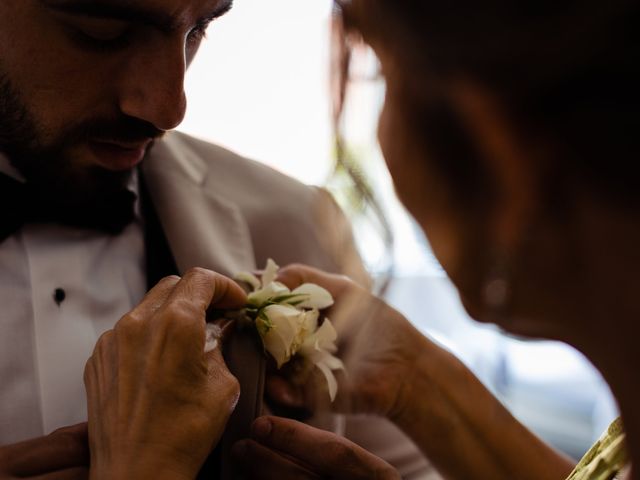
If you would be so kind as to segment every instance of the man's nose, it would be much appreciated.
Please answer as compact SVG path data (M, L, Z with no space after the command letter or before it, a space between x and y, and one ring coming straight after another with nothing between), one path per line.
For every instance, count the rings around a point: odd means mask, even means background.
M184 90L184 79L186 71L186 63L184 45L183 44L139 54L133 58L121 77L119 104L121 112L127 115L150 123L160 130L170 130L178 126L183 120L186 109L186 98Z

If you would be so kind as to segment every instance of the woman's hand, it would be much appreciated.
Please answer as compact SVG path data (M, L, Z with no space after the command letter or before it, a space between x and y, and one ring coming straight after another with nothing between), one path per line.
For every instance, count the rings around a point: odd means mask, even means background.
M208 270L194 269L182 276L165 278L150 291L140 304L100 338L85 368L85 379L88 407L92 479L155 478L194 479L204 461L221 436L229 416L235 407L239 393L238 382L227 369L219 348L205 354L205 326L207 311L210 307L223 308L241 308L247 300L244 291L231 280Z
M234 446L233 453L238 464L252 479L279 480L291 478L302 479L314 479L329 478L339 480L397 480L401 477L389 464L346 439L332 433L317 429L292 420L275 417L261 417L254 422L252 429L252 439L240 441Z
M292 289L309 281L327 289L334 298L336 304L326 313L338 332L339 356L345 364L345 374L337 373L340 383L333 409L348 413L367 413L383 415L393 418L411 396L411 374L417 358L429 343L401 314L346 277L322 272L306 266L292 265L281 270L278 279ZM302 387L297 387L282 376L272 374L267 381L267 393L271 401L281 407L314 411L329 408L327 393L317 388L326 384L322 381L308 382Z
M338 390L335 407L349 411L386 415L409 436L445 477L455 479L536 479L566 478L573 466L520 424L457 358L422 335L397 312L344 277L323 273L307 267L293 266L282 270L281 281L291 287L307 282L317 283L331 292L336 303L328 313L338 332L339 355L345 363L347 372ZM291 407L305 407L313 409L320 397L309 385L302 389L295 389L282 378L270 378L268 386L270 396ZM331 467L332 456L325 457L323 443L307 447L310 456L318 456L321 468L324 461ZM292 446L280 450L303 461L311 461ZM301 468L297 460L295 466L288 465L284 460L278 460L284 470ZM311 435L311 431L285 424L292 431ZM349 459L358 458L357 454L348 454L341 461L348 465ZM254 444L249 444L257 456L263 451ZM328 470L310 470L314 473L321 473L333 478ZM290 433L291 443L299 441L298 436ZM273 432L283 431L278 423Z

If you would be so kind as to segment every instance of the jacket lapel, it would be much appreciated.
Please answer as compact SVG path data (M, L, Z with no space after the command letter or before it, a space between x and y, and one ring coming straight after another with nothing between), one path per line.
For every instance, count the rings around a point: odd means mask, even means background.
M203 159L181 142L177 136L169 136L154 146L153 150L143 163L143 176L151 199L179 272L183 273L191 267L204 267L232 277L238 272L255 270L255 258L248 226L239 208L229 201L215 194L217 190L215 173L211 174ZM228 342L225 349L225 359L230 370L241 384L241 395L235 410L230 419L217 452L221 459L219 466L215 455L205 464L199 478L220 478L224 480L235 480L241 478L234 468L230 456L230 450L235 442L250 435L251 422L262 413L265 363L263 351L256 334L253 330L245 334L238 332Z
M150 155L143 163L143 174L152 201L165 233L178 268L181 273L193 267L204 267L232 277L239 271L252 270L256 268L249 229L238 207L228 200L216 195L215 174L209 174L205 161L180 142L176 136L170 136L155 145Z

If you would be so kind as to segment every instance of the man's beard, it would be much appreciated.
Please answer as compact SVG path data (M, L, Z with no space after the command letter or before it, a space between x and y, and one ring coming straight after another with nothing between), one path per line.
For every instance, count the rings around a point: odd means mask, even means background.
M75 166L70 154L72 147L83 145L93 139L128 142L143 141L160 137L162 132L149 123L122 115L116 119L94 118L71 126L51 141L43 141L44 134L15 87L0 67L0 151L7 155L11 163L25 178L32 192L36 192L44 207L64 212L61 216L66 223L91 225L113 221L119 222L118 218L132 215L135 197L128 189L133 174L133 170L118 172L112 171L96 166Z

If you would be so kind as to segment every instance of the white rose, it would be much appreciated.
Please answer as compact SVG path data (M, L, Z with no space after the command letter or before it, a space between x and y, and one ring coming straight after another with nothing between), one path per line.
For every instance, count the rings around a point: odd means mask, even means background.
M300 311L294 307L287 305L271 305L264 308L261 315L256 319L256 323L258 331L262 339L264 347L273 357L276 361L279 368L291 358L296 352L300 344L301 330L303 329L306 312Z
M333 373L334 370L344 370L344 365L342 361L333 355L337 350L335 343L337 339L337 333L329 319L325 319L322 325L317 330L313 329L311 334L307 337L301 345L297 353L302 357L317 367L323 374L327 382L330 397L333 402L337 393L338 387L337 381Z
M235 279L251 285L252 291L248 296L248 304L253 306L259 308L271 300L291 294L290 289L280 282L275 281L279 267L272 259L269 259L260 280L250 272L241 272L235 275Z
M260 279L248 271L237 274L236 279L251 285L252 291L248 296L248 306L262 340L265 350L276 360L279 369L296 354L306 362L318 368L324 375L328 384L331 400L335 398L338 386L333 371L345 368L342 361L333 355L337 350L336 344L337 334L331 322L327 319L318 328L319 311L329 307L334 303L332 296L327 290L317 285L309 283L304 284L291 291L283 284L276 281L279 266L270 258Z
M325 289L315 284L305 283L292 291L290 295L297 295L291 300L297 308L308 308L321 310L329 307L333 305L334 301L330 293Z
M248 295L247 300L249 304L257 307L261 306L268 301L281 296L290 294L290 290L284 285L278 282L270 282L260 289L256 290Z

